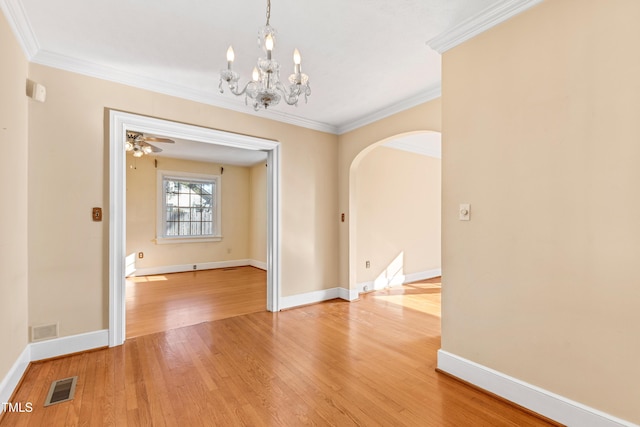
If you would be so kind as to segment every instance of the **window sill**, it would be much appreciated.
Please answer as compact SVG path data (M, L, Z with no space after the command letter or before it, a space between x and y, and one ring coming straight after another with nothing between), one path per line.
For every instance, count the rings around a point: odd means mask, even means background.
M222 241L222 236L211 236L207 237L178 237L174 238L168 237L162 237L156 238L155 243L158 244L172 244L195 243L200 243L217 242Z

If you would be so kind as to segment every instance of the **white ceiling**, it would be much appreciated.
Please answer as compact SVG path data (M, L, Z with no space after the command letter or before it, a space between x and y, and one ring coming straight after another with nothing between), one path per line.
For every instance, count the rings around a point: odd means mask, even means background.
M156 157L177 158L196 161L248 167L268 160L266 151L244 149L214 144L199 142L176 138L171 138L175 143L166 143L152 142L152 145L162 149L163 152L151 154ZM431 157L441 158L441 132L421 132L400 136L382 144L387 147L397 149ZM163 137L159 134L146 134L148 136Z
M543 0L272 0L271 25L279 31L274 56L281 63L283 80L292 70L292 51L297 47L302 55L303 71L310 76L312 92L308 102L292 108L283 102L269 111L255 112L240 98L218 92L219 70L226 67L226 49L232 44L236 53L234 68L245 83L261 51L256 44L258 28L265 24L266 0L207 1L199 0L120 0L98 1L76 0L0 0L0 5L30 61L150 90L328 132L339 134L440 96L441 53ZM165 151L158 155L244 166L266 160L266 153L180 140L173 144L157 144ZM433 156L432 142L425 133L387 145Z
M441 132L422 132L418 133L405 135L393 139L383 144L384 146L426 156L441 159Z
M266 162L267 158L267 154L265 151L244 149L222 145L199 142L175 138L171 138L174 142L173 144L154 142L150 143L164 151L152 155L156 157L164 157L175 158L226 165L247 166L251 166L261 162ZM154 135L146 134L149 136L163 136L161 135Z
M309 75L312 93L308 104L291 107L283 103L269 111L256 113L239 98L218 92L219 70L226 66L226 48L232 44L236 53L235 67L245 83L260 53L256 41L258 28L265 23L266 0L207 1L199 0L120 0L98 1L76 0L0 0L0 4L29 59L33 62L94 76L193 100L339 134L372 121L440 96L440 53L537 3L542 0L272 0L271 23L279 32L274 56L281 64L285 79L292 67L292 53L295 46L302 54L303 71Z

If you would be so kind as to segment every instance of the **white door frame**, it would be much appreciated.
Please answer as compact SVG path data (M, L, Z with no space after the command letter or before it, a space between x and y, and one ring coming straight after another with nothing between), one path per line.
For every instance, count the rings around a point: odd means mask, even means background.
M130 130L176 138L246 149L266 151L268 155L267 170L267 310L274 312L279 311L280 303L280 254L280 144L276 141L227 132L154 118L109 109L109 218L109 347L123 344L125 340L125 268L126 246L126 160L124 144L126 140L126 132Z

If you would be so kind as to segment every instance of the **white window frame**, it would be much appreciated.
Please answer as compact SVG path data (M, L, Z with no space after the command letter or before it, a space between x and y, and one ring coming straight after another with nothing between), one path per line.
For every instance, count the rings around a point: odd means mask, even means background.
M180 171L157 170L157 199L156 210L157 214L156 227L156 244L163 244L190 243L215 242L223 240L221 215L222 207L221 203L222 183L221 175L213 175L192 173ZM211 236L164 236L166 217L166 210L164 204L164 196L163 183L165 178L176 179L213 181L215 184L215 210L213 214L213 230L214 234Z

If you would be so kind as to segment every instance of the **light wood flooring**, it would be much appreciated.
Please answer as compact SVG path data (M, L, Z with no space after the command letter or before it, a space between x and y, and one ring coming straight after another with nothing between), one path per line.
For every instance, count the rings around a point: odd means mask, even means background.
M244 314L266 311L266 271L252 267L227 268L127 278L126 283L126 339L209 321L217 320Z
M550 425L546 421L436 371L436 353L440 346L440 287L436 280L366 294L357 302L334 300L275 313L262 311L170 330L130 339L122 346L85 353L30 365L13 402L33 402L34 411L28 414L6 413L0 426L262 426L539 426ZM51 380L79 375L75 400L43 408L43 402Z

